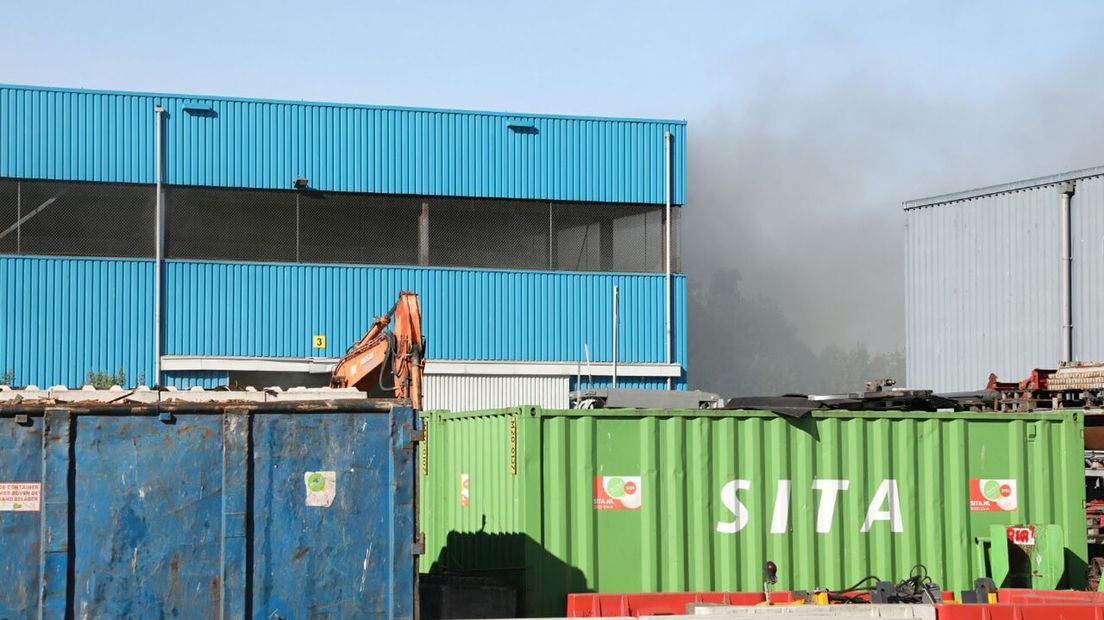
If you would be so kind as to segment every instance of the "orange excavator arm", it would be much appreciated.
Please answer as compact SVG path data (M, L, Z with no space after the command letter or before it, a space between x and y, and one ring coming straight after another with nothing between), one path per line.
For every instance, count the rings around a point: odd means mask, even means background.
M352 387L365 392L391 393L396 398L409 400L414 408L421 409L422 401L422 381L424 365L425 343L422 331L420 302L415 292L400 292L398 301L385 316L377 317L368 331L337 363L332 373L330 385L336 388Z

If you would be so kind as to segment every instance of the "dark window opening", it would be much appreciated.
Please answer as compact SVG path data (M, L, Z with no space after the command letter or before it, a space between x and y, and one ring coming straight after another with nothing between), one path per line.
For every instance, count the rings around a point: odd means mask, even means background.
M165 257L179 259L278 262L416 265L505 269L661 273L665 267L665 227L663 206L458 198L164 186ZM0 253L124 257L154 257L156 189L149 185L0 180ZM672 270L679 271L679 208L673 208Z

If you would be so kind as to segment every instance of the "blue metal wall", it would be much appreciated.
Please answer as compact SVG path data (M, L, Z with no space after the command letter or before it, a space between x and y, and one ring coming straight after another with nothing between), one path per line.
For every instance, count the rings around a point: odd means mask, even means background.
M206 389L210 389L227 385L229 380L228 372L224 370L192 370L188 371L164 371L162 381L164 385L182 388L200 387Z
M667 379L654 377L632 377L618 376L617 388L649 389L660 390L667 390ZM581 384L574 376L570 380L570 389L574 391L580 389L604 389L612 387L612 376L586 375L584 366L584 373L581 378ZM687 390L685 371L682 377L673 379L672 386L675 390Z
M84 383L88 371L114 372L122 368L130 381L153 380L153 262L146 260L39 257L0 257L0 375L14 370L16 384L36 384L42 387L56 384L79 385Z
M314 188L332 191L607 202L660 203L664 201L664 131L672 131L675 137L673 186L675 203L685 203L686 126L684 121L617 119L438 110L9 86L0 86L0 177L150 183L154 181L155 104L160 103L168 112L165 130L166 182L172 184L256 188L290 189L294 177L306 176Z
M373 317L387 311L401 289L420 293L431 359L574 361L581 359L587 342L594 362L611 359L612 286L620 285L621 313L619 357L622 362L664 362L663 323L664 281L663 275L556 272L523 272L434 268L167 261L165 275L165 355L338 357L369 325ZM87 370L126 370L128 377L152 379L152 261L25 257L0 257L0 349L0 371L14 369L17 383L78 385L84 382ZM686 364L686 277L674 276L674 361ZM212 376L169 376L175 385L209 385ZM326 349L312 349L312 335L326 335Z

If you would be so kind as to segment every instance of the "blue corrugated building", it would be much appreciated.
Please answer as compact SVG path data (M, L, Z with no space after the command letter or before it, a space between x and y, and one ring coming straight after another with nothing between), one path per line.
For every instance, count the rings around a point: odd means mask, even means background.
M679 214L685 201L686 125L680 121L512 114L0 85L0 374L17 385L80 385L93 373L125 374L127 383L163 383L183 387L227 384L316 384L326 379L330 365L404 289L421 294L429 344L427 406L459 409L525 402L561 407L576 380L606 382L613 371L613 288L619 288L618 385L684 387L686 350L686 283L678 265Z

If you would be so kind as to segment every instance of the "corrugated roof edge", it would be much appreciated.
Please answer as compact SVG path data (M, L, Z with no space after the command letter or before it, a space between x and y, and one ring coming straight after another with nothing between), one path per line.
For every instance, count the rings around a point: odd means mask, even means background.
M345 108L368 109L455 114L472 114L496 116L507 118L521 118L615 122L631 122L638 123L687 125L687 120L647 118L528 113L500 111L437 108L406 106L310 101L195 94L112 90L0 83L0 89L13 89L126 96L168 97L186 99L205 99L219 101L224 101Z
M645 276L654 277L665 277L664 272L598 271L526 269L450 266L443 265L434 266L373 263L277 262L216 259L190 259L168 258L162 260L166 263L173 263L257 266L281 266L351 268L404 269L431 271L451 271L497 273L509 274L582 275L625 277ZM14 254L0 252L0 259L25 259L30 260L53 259L95 262L104 260L148 263L152 263L156 260L151 257L103 257L99 256ZM672 277L685 278L687 273L672 270Z
M721 418L733 417L754 418L786 418L770 411L741 409L546 409L532 405L473 411L458 411L440 410L427 412L446 420L455 420L480 417L528 414L532 417L603 417L618 418L641 417L698 417ZM984 411L980 412L883 411L827 410L814 410L803 420L836 418L889 419L977 420L1062 420L1072 415L1076 419L1084 414L1083 409L1063 409L1059 410L1041 410L1018 413L1014 416L1001 412Z
M1104 166L1100 166L1008 183L906 201L902 204L905 210L983 197L1003 193L1078 180L1093 177L1104 176Z

